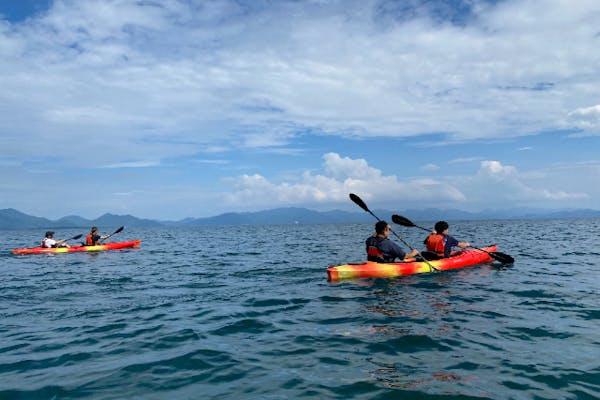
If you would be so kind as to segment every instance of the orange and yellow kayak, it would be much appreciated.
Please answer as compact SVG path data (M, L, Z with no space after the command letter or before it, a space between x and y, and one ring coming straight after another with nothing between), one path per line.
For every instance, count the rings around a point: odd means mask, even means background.
M69 247L47 248L38 247L32 248L19 248L12 250L12 254L38 254L57 253L80 252L89 252L111 250L116 250L132 248L138 248L141 240L134 240L130 241L108 243L92 246L73 246Z
M471 249L453 252L449 258L429 261L428 263L423 261L390 263L380 263L368 261L361 263L352 263L336 266L329 267L327 270L328 278L331 282L346 279L369 278L389 278L413 274L434 272L460 268L494 261L488 252L495 252L497 247L495 244L481 249Z

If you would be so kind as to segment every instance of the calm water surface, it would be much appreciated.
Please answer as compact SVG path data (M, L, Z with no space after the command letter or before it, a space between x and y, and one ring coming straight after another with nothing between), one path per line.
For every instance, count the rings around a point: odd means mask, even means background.
M30 245L41 239L42 231L0 231L0 399L292 399L600 399L600 262L600 219L456 222L451 227L451 234L481 246L494 243L517 260L512 267L487 265L453 271L391 279L376 279L328 283L326 266L364 259L363 241L372 231L374 224L261 226L181 229L126 229L112 239L142 239L141 249L98 253L14 256L9 249ZM410 243L421 244L424 232L397 226L393 228ZM57 237L69 237L85 231L57 230Z

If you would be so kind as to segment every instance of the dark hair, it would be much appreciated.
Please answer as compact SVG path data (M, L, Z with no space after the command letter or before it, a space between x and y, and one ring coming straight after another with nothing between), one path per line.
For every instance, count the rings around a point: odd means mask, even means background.
M385 230L388 225L388 223L387 222L382 220L383 221L378 221L375 225L375 230L377 234L382 234Z
M54 232L52 231L48 231L45 233L45 237L47 238L54 235Z
M435 225L435 231L439 234L444 233L442 232L450 227L446 221L438 221Z

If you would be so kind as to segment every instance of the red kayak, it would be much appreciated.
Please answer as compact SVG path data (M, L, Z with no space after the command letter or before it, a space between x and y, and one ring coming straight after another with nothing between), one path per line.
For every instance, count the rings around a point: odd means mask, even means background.
M32 248L19 248L12 250L12 254L38 254L57 253L80 252L89 252L111 250L116 250L132 248L138 248L141 240L134 240L130 241L108 243L92 246L73 246L69 247L47 248L38 247Z
M472 249L453 252L450 257L426 262L421 261L409 262L387 263L380 263L368 261L354 264L352 263L336 266L329 267L327 270L328 278L331 282L345 279L368 278L387 278L413 274L434 272L465 267L494 261L488 252L496 252L496 244L482 249Z

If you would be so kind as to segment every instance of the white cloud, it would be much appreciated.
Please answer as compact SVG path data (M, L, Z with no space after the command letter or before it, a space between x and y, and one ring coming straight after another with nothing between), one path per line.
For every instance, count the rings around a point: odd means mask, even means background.
M102 166L99 168L105 168L109 169L118 168L142 168L155 167L160 166L160 162L156 161L128 161L130 162L125 162L113 164Z
M427 163L429 164L426 164L421 167L421 170L428 172L436 171L440 169L439 165L431 163Z
M588 199L592 197L589 193L579 191L576 186L568 185L573 188L571 192L564 188L554 189L558 181L563 185L568 181L568 174L565 170L559 175L557 170L551 172L545 171L531 171L521 172L515 166L505 165L496 160L486 160L481 162L480 168L474 176L465 178L464 185L460 186L469 200L481 204L486 204L490 207L507 208L521 206L530 206L534 204L540 204L565 207L570 205L569 200L575 200ZM572 165L566 170L573 172L577 165ZM560 175L566 175L563 179Z
M133 149L173 157L189 154L183 147L163 146L151 141L139 142L146 134L159 139L180 135L202 148L214 148L225 140L229 148L284 146L306 128L343 136L407 136L446 131L453 140L509 137L562 128L598 129L597 108L577 108L598 99L600 76L591 66L597 65L597 23L600 5L592 1L579 2L577 8L564 2L511 1L494 4L472 2L473 13L461 27L441 22L421 11L412 19L403 19L394 14L378 15L378 1L334 2L275 2L268 7L225 0L199 4L180 1L154 3L129 0L85 1L57 0L46 14L12 26L4 21L0 30L0 103L0 147L22 157L52 153L84 164L92 151L79 141L70 140L60 146L38 146L24 150L9 140L19 133L19 139L36 143L48 136L85 137L103 135L108 143L119 140L123 146L94 146L95 157L107 165L132 158Z
M579 108L569 113L568 115L571 121L572 125L586 132L590 132L600 134L600 105L597 105L589 107Z
M203 164L208 164L225 165L230 163L230 161L229 160L219 159L196 159L192 162Z
M552 191L545 189L541 191L541 195L545 198L551 200L557 200L561 201L563 200L584 199L589 198L589 195L585 193L569 193L562 191Z
M348 192L360 193L365 200L373 199L380 202L396 203L399 199L404 204L417 201L423 201L428 198L433 199L437 202L449 201L458 202L464 200L464 195L456 188L446 183L432 179L415 179L403 181L392 175L388 176L382 174L380 170L370 167L364 159L353 159L346 157L341 157L336 153L328 153L323 156L323 175L304 172L298 182L289 182L273 183L260 174L244 175L228 180L233 186L233 190L224 195L227 203L257 206L270 204L272 202L288 204L330 204L347 200Z
M463 157L459 158L453 159L448 162L450 164L464 163L468 163L472 162L479 161L483 158L481 157Z
M495 179L505 179L516 175L517 171L515 167L509 166L503 166L499 161L491 160L481 161L479 175L485 177Z
M328 153L323 156L323 174L315 174L305 171L297 181L273 182L259 174L238 176L227 181L234 187L231 191L224 194L225 203L233 205L243 204L248 208L265 207L272 203L291 205L310 205L314 207L322 207L337 203L347 202L348 193L356 193L373 207L372 203L378 207L430 207L447 208L451 207L480 209L483 204L489 207L506 208L528 206L535 204L551 204L555 206L568 207L573 200L585 200L593 197L588 193L575 190L554 189L553 174L549 176L532 171L521 173L515 166L505 165L496 160L486 160L481 162L479 170L473 172L472 176L454 177L446 177L441 180L426 178L401 180L392 175L385 175L379 170L369 166L366 160L341 157L336 153ZM577 166L562 167L567 175L574 168L597 168L593 163Z
M328 153L323 156L325 163L325 173L333 178L341 180L348 178L354 178L362 180L377 180L381 178L381 171L371 167L368 165L366 160L362 159L353 160L347 157L342 158L336 153Z
M576 116L587 117L591 117L595 119L596 119L600 118L600 105L595 105L595 106L583 108L580 108L570 113L569 115Z

